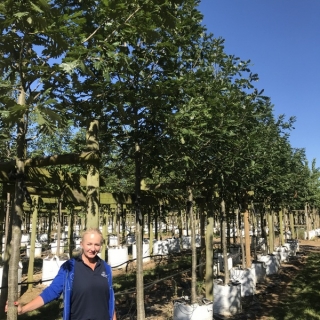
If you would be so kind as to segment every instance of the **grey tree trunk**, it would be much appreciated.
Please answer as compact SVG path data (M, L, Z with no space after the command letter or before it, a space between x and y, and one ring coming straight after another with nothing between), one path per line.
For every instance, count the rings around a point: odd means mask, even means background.
M246 263L245 262L246 268L250 268L251 266L251 260L250 247L250 243L249 224L249 214L248 209L245 209L243 217L244 221L245 242L245 253L246 259L245 257Z
M269 242L268 240L269 246L269 253L272 253L274 249L274 229L272 216L272 212L269 208L267 212L268 220L268 225L269 231L268 236Z
M197 256L195 238L195 224L193 210L193 195L192 188L188 186L187 191L187 196L188 194L187 203L187 209L186 216L189 216L190 221L191 233L191 243L192 257L191 278L191 304L195 304L197 296L196 289L196 281L197 279L196 274Z
M16 138L17 145L16 174L14 208L12 215L12 229L11 250L11 254L9 262L8 293L8 305L7 320L17 320L17 309L14 305L14 301L18 300L18 269L20 257L21 229L23 214L23 206L25 195L25 189L24 180L25 168L24 159L26 159L26 130L27 124L25 119L26 115L22 113L21 117L17 123L17 140ZM20 89L20 94L18 98L18 105L25 105L25 93L22 87Z
M30 251L28 269L28 290L31 290L33 286L32 282L33 282L34 267L35 249L36 237L36 233L37 229L36 229L38 217L38 210L39 196L33 196L33 201L32 222L32 229L30 241Z
M12 212L13 210L13 203L11 200L11 195L7 194L6 220L5 233L5 238L4 255L3 264L2 283L2 287L0 297L0 319L5 318L5 315L4 310L8 295L8 291L9 263L9 259L10 255L9 254L11 249L11 245L12 223L12 219L9 219L10 211Z
M310 222L308 210L308 205L309 204L305 203L305 208L304 212L305 216L305 221L306 229L307 239L309 240L310 223Z
M154 233L153 228L153 224L152 213L151 209L149 209L148 214L148 223L149 239L149 251L150 253L153 252Z
M226 216L225 201L223 198L221 201L221 226L221 238L222 250L224 265L224 273L225 277L224 280L224 284L227 285L228 284L230 279L228 267L227 245L226 236Z
M284 226L283 222L284 212L283 206L279 211L279 226L280 230L279 237L279 246L282 246L284 243Z
M205 282L205 286L206 298L209 300L213 300L213 262L214 258L213 239L213 231L214 223L213 210L212 206L211 206L208 212L207 221L207 227L205 237L206 235L206 263Z
M292 210L290 210L289 213L289 219L290 225L291 237L292 239L296 239L296 236L294 224L294 214Z
M102 233L103 237L105 240L102 245L101 250L101 259L106 260L106 250L108 242L108 217L107 210L103 210L102 213Z
M74 248L73 228L74 224L74 214L73 209L71 209L69 210L68 225L68 233L67 237L68 241L68 250L70 258L72 256L72 252Z
M178 208L178 223L179 235L181 238L182 234L183 225L182 218L182 213L180 208Z
M58 205L58 212L57 229L57 245L56 250L57 256L59 256L61 251L60 249L61 241L61 220L62 204L62 200L60 197Z
M135 189L136 201L135 205L136 221L136 255L137 253L136 264L137 268L136 275L136 282L137 294L136 298L137 312L137 320L145 320L144 295L144 290L143 267L143 224L142 226L143 221L141 209L141 205L140 201L141 197L141 153L140 146L137 142L135 145Z
M87 204L87 227L98 228L99 226L99 217L100 195L100 184L99 165L99 161L88 164L87 171L87 192L86 196ZM97 119L90 121L86 134L86 138L87 146L88 150L98 153L99 151L98 132L99 134L99 121Z

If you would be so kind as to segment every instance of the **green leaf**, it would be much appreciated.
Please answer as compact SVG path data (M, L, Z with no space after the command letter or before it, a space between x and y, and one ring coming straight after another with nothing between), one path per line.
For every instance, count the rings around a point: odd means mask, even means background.
M59 65L60 67L61 68L66 72L70 74L75 70L73 69L76 69L79 64L79 62L80 61L76 60L71 62L66 62L62 63Z
M32 2L30 2L31 5L34 10L40 13L43 13L43 10L39 9L41 8L39 7Z
M17 13L16 13L12 16L19 18L24 17L22 16L26 16L30 13L26 12L19 12Z

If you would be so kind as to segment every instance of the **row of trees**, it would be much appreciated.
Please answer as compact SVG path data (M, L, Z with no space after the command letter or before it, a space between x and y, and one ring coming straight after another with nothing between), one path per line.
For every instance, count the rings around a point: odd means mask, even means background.
M248 194L257 202L276 207L287 206L298 209L303 208L306 203L317 208L319 201L319 173L314 161L310 169L303 149L294 149L289 142L289 132L293 128L294 118L274 117L271 100L254 86L259 77L250 71L250 62L226 53L223 46L224 40L207 33L198 8L199 0L103 0L99 1L43 0L4 0L0 5L0 68L2 77L0 81L1 174L3 181L8 182L8 174L15 168L15 204L11 214L12 230L10 269L9 306L16 299L17 273L25 184L28 184L28 166L53 165L50 170L63 170L80 174L87 173L87 212L89 224L98 224L99 190L134 194L137 220L137 249L141 240L142 213L141 193L143 188L160 197L184 198L191 216L194 199L202 198L208 207L208 223L213 226L213 208L237 205L244 211L250 200ZM137 296L138 319L144 319L143 290ZM142 260L137 263L137 287L143 283ZM53 187L64 193L65 181L58 180ZM8 319L16 319L16 309L9 307ZM105 182L100 186L101 176ZM45 158L53 154L57 157ZM226 215L229 210L221 210Z

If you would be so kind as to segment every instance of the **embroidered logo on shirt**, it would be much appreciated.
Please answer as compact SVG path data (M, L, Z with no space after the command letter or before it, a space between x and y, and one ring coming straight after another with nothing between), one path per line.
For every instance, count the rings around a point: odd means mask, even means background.
M107 275L104 270L101 274L102 277L107 278L109 277Z

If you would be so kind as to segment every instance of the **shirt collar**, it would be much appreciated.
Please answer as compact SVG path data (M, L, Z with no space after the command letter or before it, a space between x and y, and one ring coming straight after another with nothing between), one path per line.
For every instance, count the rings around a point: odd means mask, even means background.
M83 262L82 255L81 253L80 255L79 255L76 257L75 258L76 261L79 262ZM96 258L97 265L98 267L101 263L102 260L97 254Z

